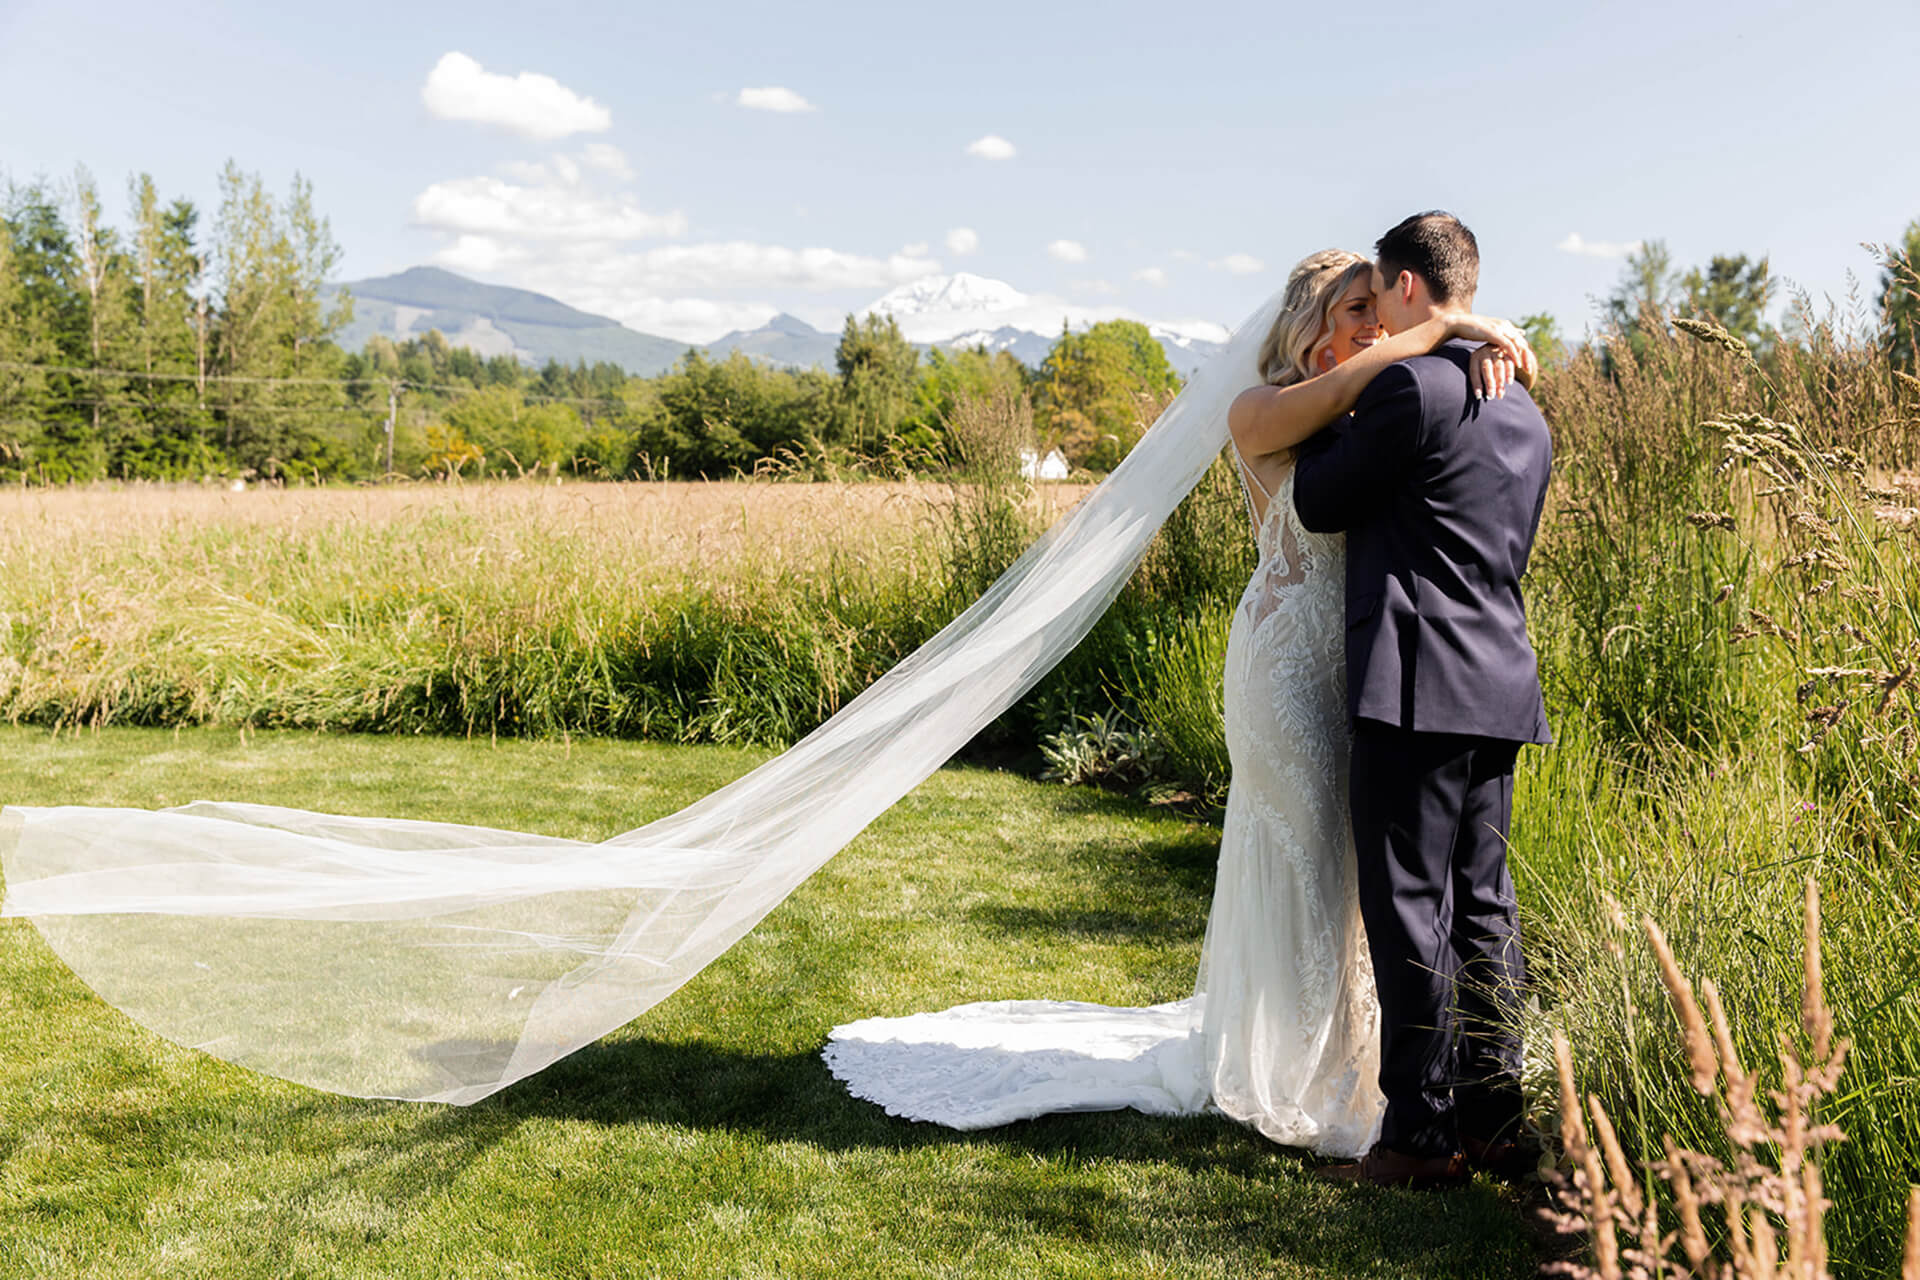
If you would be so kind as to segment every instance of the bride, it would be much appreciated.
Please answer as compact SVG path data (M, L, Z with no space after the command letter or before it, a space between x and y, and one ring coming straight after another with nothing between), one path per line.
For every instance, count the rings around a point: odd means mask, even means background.
M1373 371L1458 333L1525 358L1512 328L1468 319L1381 339L1355 254L1313 256L1191 381L1113 475L1034 544L972 607L794 747L680 812L597 843L459 824L315 813L266 805L202 802L162 810L8 807L0 816L1 916L29 918L53 951L103 998L161 1036L255 1070L346 1095L469 1104L489 1096L640 1016L725 952L859 832L1017 700L1080 641L1130 576L1155 531L1221 452L1230 419L1259 532L1261 566L1235 619L1229 658L1229 726L1237 775L1199 999L1155 1012L1094 1010L1082 1037L1050 1006L1038 1016L1040 1039L1082 1051L1047 1089L968 1091L1020 1094L1026 1115L1067 1106L1193 1110L1208 1100L1283 1140L1355 1152L1373 1124L1370 1023L1346 831L1339 684L1339 541L1305 533L1291 513L1288 448L1350 407ZM1160 1044L1165 1088L1089 1089L1087 1063L1121 1060L1112 1044ZM866 1046L948 1061L954 1057L843 1030L831 1053L851 1065ZM978 1043L1004 1049L1017 1011L987 1019ZM942 1016L939 1043L964 1044L965 1015ZM1489 357L1480 370L1498 381L1508 368Z
M1281 1144L1350 1157L1372 1146L1385 1104L1377 1084L1378 1014L1357 896L1346 790L1348 735L1345 693L1343 539L1307 531L1292 511L1293 447L1349 410L1373 376L1390 364L1461 337L1487 342L1473 363L1475 387L1496 396L1516 371L1530 378L1531 353L1516 328L1475 315L1437 318L1390 338L1382 333L1374 309L1368 258L1327 249L1295 266L1257 361L1262 383L1237 395L1228 414L1232 446L1255 530L1259 562L1233 616L1225 662L1225 725L1232 769L1215 889L1193 998L1142 1010L1043 1000L971 1004L940 1013L861 1021L834 1029L824 1057L850 1091L902 1116L971 1130L1048 1112L1132 1108L1155 1114L1188 1114L1210 1106Z

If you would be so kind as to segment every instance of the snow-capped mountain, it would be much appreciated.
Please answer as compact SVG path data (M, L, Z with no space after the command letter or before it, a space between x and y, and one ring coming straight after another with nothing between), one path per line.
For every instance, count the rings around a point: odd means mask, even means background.
M1169 362L1183 378L1188 378L1214 356L1231 335L1227 327L1204 322L1188 322L1178 329L1158 324L1149 324L1149 331L1166 352Z
M1106 319L1142 319L1124 308L1086 307L1045 296L1024 294L1008 283L963 272L926 277L891 290L861 311L893 316L908 339L920 345L954 348L984 345L990 350L1009 350L1028 365L1039 365L1064 327L1077 332ZM1176 369L1186 377L1207 360L1229 336L1225 327L1205 321L1148 324Z
M1031 299L1007 283L964 272L948 275L933 275L899 286L869 305L866 311L893 315L905 328L909 319L933 321L959 316L973 316L1017 310L1029 306Z
M327 287L350 290L356 300L356 323L340 336L341 345L355 351L376 332L398 341L438 328L450 343L490 355L509 353L529 363L609 360L636 374L649 377L675 365L692 344L639 333L606 317L586 314L530 291L482 284L436 268L415 268L394 276ZM967 273L930 276L899 286L854 314L873 312L894 317L909 341L926 348L1006 350L1035 369L1046 359L1063 326L1079 331L1101 320L1141 318L1123 308L1091 308L1022 292L1005 282ZM737 350L770 363L793 367L833 367L840 330L823 331L792 315L781 314L754 330L733 332L704 347L716 359ZM1149 323L1174 368L1185 377L1205 363L1228 334L1223 327L1203 322Z

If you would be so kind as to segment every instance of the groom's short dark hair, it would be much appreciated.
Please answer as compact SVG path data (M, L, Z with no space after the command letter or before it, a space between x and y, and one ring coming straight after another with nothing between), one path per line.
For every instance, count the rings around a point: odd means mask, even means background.
M1382 275L1391 282L1403 271L1410 271L1424 279L1435 302L1470 300L1477 290L1479 258L1477 242L1471 231L1449 212L1434 210L1412 215L1381 236L1375 245L1376 261Z

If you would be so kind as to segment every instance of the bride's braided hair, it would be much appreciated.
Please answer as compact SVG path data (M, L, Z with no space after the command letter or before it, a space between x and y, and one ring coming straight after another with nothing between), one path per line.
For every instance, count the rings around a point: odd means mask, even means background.
M1284 387L1316 375L1315 361L1331 335L1331 312L1355 279L1371 274L1371 260L1357 253L1339 249L1327 249L1311 254L1294 267L1288 279L1283 306L1259 352L1258 368L1264 383Z

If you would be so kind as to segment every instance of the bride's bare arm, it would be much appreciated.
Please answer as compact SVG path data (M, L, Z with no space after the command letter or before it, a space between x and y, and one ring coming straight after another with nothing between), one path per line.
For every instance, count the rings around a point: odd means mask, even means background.
M1506 322L1468 314L1437 315L1403 332L1389 336L1332 369L1306 381L1283 387L1263 385L1244 390L1229 408L1229 428L1241 453L1249 459L1290 449L1349 411L1373 377L1395 362L1428 353L1452 337L1478 338L1496 348L1530 379L1535 360L1520 331Z

